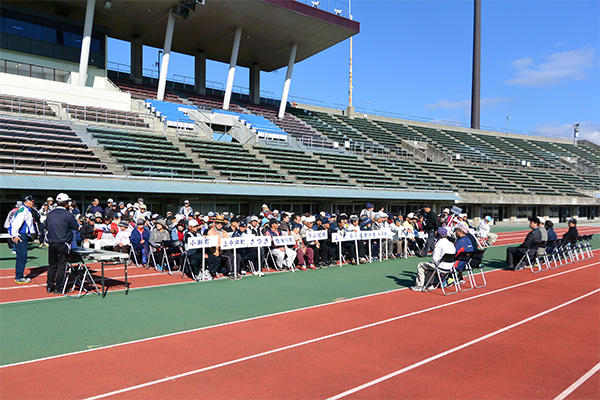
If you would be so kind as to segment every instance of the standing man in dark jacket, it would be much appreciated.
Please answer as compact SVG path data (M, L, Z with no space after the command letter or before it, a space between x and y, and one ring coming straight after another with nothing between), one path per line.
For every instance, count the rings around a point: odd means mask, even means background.
M435 234L439 226L439 220L436 214L432 210L430 204L425 204L423 207L422 214L425 216L423 221L424 225L423 229L428 235L427 241L421 253L417 253L417 256L422 257L426 257L430 249L433 249Z
M65 193L61 193L56 196L57 207L49 213L45 222L45 228L47 232L47 240L49 244L48 255L47 293L62 294L67 263L67 258L73 238L73 231L79 229L79 225L76 220L73 214L66 209L70 200L69 196Z
M508 265L507 269L512 270L516 270L516 267L514 265L514 260L517 256L519 260L526 253L533 243L537 243L541 242L541 233L538 226L540 222L537 217L529 217L529 226L531 230L527 235L523 243L516 247L511 247L507 248L506 261Z

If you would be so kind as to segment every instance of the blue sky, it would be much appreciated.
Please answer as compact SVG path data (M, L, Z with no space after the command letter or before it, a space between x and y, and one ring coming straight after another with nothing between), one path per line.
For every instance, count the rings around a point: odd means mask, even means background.
M580 138L588 138L600 144L600 2L595 0L577 1L504 1L482 0L482 39L481 126L506 130L507 118L510 131L537 132L563 137L573 137L573 123L580 123ZM353 0L352 14L361 24L361 31L354 39L354 106L363 111L394 113L409 119L421 118L470 124L473 16L473 1L401 1ZM342 108L348 104L348 62L349 40L295 65L290 96L326 102L330 107ZM273 73L261 73L261 89L280 97L285 76L285 68ZM193 76L193 57L172 54L169 75ZM108 50L108 61L129 64L129 44L111 39ZM208 61L206 79L225 84L228 65ZM144 49L144 68L156 69L157 49ZM248 88L248 69L237 68L234 85Z

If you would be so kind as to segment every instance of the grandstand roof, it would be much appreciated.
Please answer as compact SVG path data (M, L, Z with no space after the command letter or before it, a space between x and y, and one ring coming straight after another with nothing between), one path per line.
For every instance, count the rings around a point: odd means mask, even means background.
M242 40L237 65L248 67L257 62L263 71L272 71L288 65L291 43L298 43L296 62L306 59L342 41L359 32L359 23L295 1L287 0L206 0L206 4L196 6L195 12L191 12L186 20L176 19L172 51L194 56L198 50L204 51L208 59L229 63L234 32L240 26L243 30ZM130 41L137 34L145 45L163 48L168 11L179 4L180 0L143 1L135 0L112 0L112 6L108 9L104 8L105 1L96 1L94 23L111 29L110 37ZM68 17L81 21L85 19L86 0L19 1L8 0L20 6Z
M271 196L302 198L329 198L368 199L447 201L462 200L457 194L446 192L424 192L393 190L349 189L322 187L280 186L258 185L198 183L174 181L161 181L102 179L38 176L0 175L0 187L6 190L45 190L58 192L63 191L82 191L98 193L106 192L176 194L202 193L204 195L214 195L249 196L262 197Z

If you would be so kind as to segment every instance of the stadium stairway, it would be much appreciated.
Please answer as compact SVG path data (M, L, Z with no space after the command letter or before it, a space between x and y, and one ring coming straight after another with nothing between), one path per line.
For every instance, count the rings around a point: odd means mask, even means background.
M105 149L87 130L85 125L82 123L71 123L71 128L77 135L93 152L101 161L101 162L106 164L108 170L111 171L116 175L124 175L125 171L124 166L117 161L117 159L112 156L110 152Z

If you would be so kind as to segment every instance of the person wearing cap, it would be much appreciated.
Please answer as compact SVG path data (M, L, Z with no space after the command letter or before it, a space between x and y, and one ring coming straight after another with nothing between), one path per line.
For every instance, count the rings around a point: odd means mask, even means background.
M472 253L478 248L477 244L477 240L469 233L469 228L467 224L463 222L457 225L455 232L457 239L454 244L456 252L455 253L459 261L455 264L455 268L458 272L462 272L468 261L468 257L463 255L467 253Z
M148 229L145 225L145 220L140 218L136 222L136 228L133 229L130 236L130 241L134 251L141 252L141 262L143 268L147 266L149 250L149 241L150 233Z
M188 216L187 215L193 214L193 209L190 205L190 201L188 200L184 200L184 203L180 208L178 213Z
M27 261L29 236L37 233L33 216L32 211L35 201L32 195L27 195L22 198L22 204L15 212L8 224L8 230L11 236L14 245L13 248L16 253L15 272L15 282L18 284L30 283L30 279L23 276Z
M243 268L241 272L245 276L247 267L249 261L251 261L253 265L258 266L258 252L257 248L239 248L237 251L238 256L239 256L243 259L242 266ZM236 219L238 221L237 228L231 236L232 238L241 237L251 236L248 230L248 224L244 219L240 220ZM259 275L258 271L255 275Z
M577 240L579 235L578 233L577 224L577 219L573 218L572 218L568 220L568 230L565 234L564 233L562 238L564 241L568 241L573 242Z
M424 218L423 221L423 231L428 234L427 240L421 252L417 253L417 257L426 257L428 253L433 247L436 232L439 227L439 221L436 214L432 210L430 204L426 204L423 206L422 213Z
M390 225L388 221L388 214L382 211L380 211L375 214L375 219L373 225L373 230L386 230L390 228ZM382 256L386 256L393 259L395 258L393 251L394 244L393 240L389 239L381 239L382 249ZM379 240L373 241L373 254L379 255Z
M393 221L393 224L390 225L390 229L393 235L392 239L393 247L393 253L398 258L402 257L406 250L405 248L404 233L404 228L402 225L402 220L396 217Z
M221 259L221 271L226 275L233 276L234 268L237 272L241 272L242 268L242 257L234 257L233 253L229 250L224 252L221 248L221 239L229 238L229 234L223 229L226 224L225 220L221 215L214 219L214 226L208 231L207 236L219 236L217 247L210 249L213 255ZM234 259L235 261L235 269L234 266Z
M440 224L440 226L445 227L449 226L452 220L452 215L450 215L450 209L446 207L438 217Z
M506 253L506 261L508 270L520 270L524 267L520 265L514 266L514 260L520 260L526 253L533 243L537 243L541 242L541 233L539 230L539 219L536 217L529 217L529 226L531 230L527 235L523 243L518 246L514 247L508 247Z
M99 250L106 246L109 247L114 247L115 243L115 236L119 229L117 225L112 218L105 216L102 225L98 226L97 237L98 238L94 243L94 249Z
M490 231L491 229L490 224L492 220L492 217L488 215L483 218L480 223L478 228L479 236L484 239L486 239L486 241L489 246L493 246L494 242L498 239L498 235Z
M545 222L545 226L548 236L548 242L555 241L559 240L558 239L557 235L554 229L554 223L550 220L546 220Z
M285 246L277 246L272 240L270 253L274 256L274 260L277 266L277 269L281 269L285 265L286 268L290 270L294 268L294 261L297 256L297 252ZM265 236L269 236L273 238L279 236L285 236L283 232L279 228L279 221L275 218L271 218L269 222L267 230L265 232Z
M163 263L163 259L162 258L163 254L162 250L163 244L162 246L163 241L170 241L170 235L167 229L166 221L163 219L157 219L155 223L155 228L150 233L149 241L150 247L150 251L154 253L157 266L161 267Z
M293 222L291 225L291 234L294 238L295 242L295 248L297 256L297 267L302 270L311 269L316 269L314 262L314 253L313 249L306 246L300 235L301 224Z
M98 198L94 198L91 202L91 203L86 210L86 214L91 213L91 214L95 214L99 212L101 214L103 214L104 210L99 204L99 200Z
M81 240L80 245L85 248L89 248L96 240L96 236L94 230L94 223L95 219L93 214L87 214L84 222L83 222L79 232L80 238Z
M151 213L147 210L147 206L144 204L140 204L139 206L139 210L135 212L134 217L135 220L142 219L147 220L151 217Z
M258 236L262 236L262 234L260 230L259 222L259 217L255 215L252 215L250 219L250 223L248 227L248 231L251 235Z
M171 231L171 240L179 240L182 244L183 242L186 229L186 224L176 218L174 219L177 220L177 221L174 227Z
M319 241L308 241L307 236L308 232L318 229L315 226L316 218L312 215L305 218L304 223L300 231L300 235L304 241L306 245L312 249L314 253L314 261L316 266L319 267L323 266L326 258L327 250Z
M52 211L49 206L47 202L45 202L42 206L40 210L38 212L40 216L39 235L39 243L40 241L39 247L43 247L45 246L47 247L45 231L44 230L43 225L50 211Z
M415 284L410 289L414 291L423 291L425 283L428 282L431 276L435 271L436 267L444 271L450 271L454 263L450 262L441 262L445 254L455 254L456 252L455 246L448 239L448 232L447 228L438 228L437 233L439 239L438 239L433 250L431 262L420 262L417 267L417 276ZM425 289L430 290L434 289L434 285Z
M47 198L45 203L48 204L50 211L52 211L56 206L55 202L54 201L53 197L49 196Z
M48 214L45 224L45 228L47 232L47 239L49 244L48 255L47 293L62 294L64 285L65 274L67 263L67 258L73 238L73 231L79 230L79 225L73 215L66 208L71 200L67 194L63 193L59 193L56 198L57 204L56 208Z
M367 203L364 209L362 209L360 214L359 215L359 216L361 219L365 217L367 217L372 220L373 219L375 214L374 211L374 205L370 203Z
M115 238L116 243L113 250L116 252L119 252L127 254L129 253L131 245L130 238L132 229L127 222L121 221L118 225L119 230L116 235Z

